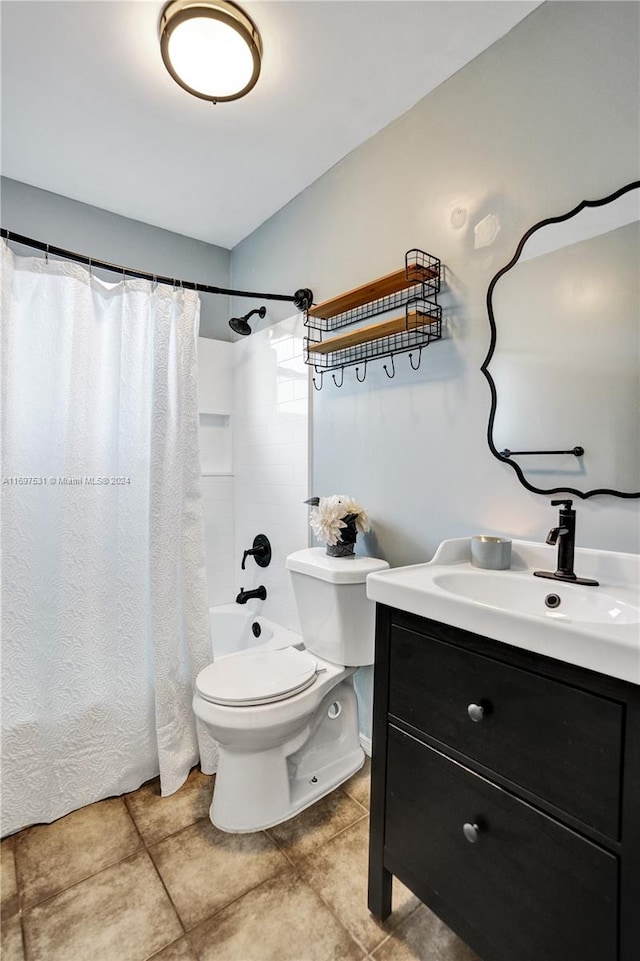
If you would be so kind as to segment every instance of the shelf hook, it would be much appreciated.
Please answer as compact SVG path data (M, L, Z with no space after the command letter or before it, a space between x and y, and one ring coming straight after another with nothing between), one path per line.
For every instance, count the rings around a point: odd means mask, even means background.
M313 386L315 390L319 391L323 388L323 383L324 371L316 371L316 373L319 373L320 379L320 386L317 385L315 376L312 377Z
M337 382L335 373L332 374L332 378L336 387L342 387L344 380L344 367L345 366L341 367L341 378L340 383Z
M394 357L393 353L390 353L390 357L391 365L393 373L389 373L389 371L386 364L383 365L385 373L389 379L393 379L396 373L395 368Z
M421 363L421 358L423 346L419 346L419 350L418 361L417 365L414 365L413 360L413 352L409 352L409 358L411 366L413 370L419 370Z
M364 372L362 377L359 376L359 366L356 366L355 372L356 378L358 382L362 383L366 380L367 366L367 359L364 362Z

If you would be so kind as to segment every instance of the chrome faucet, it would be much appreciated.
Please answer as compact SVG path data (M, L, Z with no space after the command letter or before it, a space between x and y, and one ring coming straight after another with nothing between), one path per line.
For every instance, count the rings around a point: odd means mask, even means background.
M534 571L534 576L559 580L589 586L599 586L599 581L591 579L578 577L573 571L574 563L576 512L572 507L572 500L551 500L551 506L560 506L559 517L559 526L551 528L546 539L546 544L558 546L557 567L556 572L542 571Z
M257 589L245 591L242 587L236 598L236 603L241 604L246 604L248 600L255 598L262 600L266 600L267 594L266 588L260 585Z

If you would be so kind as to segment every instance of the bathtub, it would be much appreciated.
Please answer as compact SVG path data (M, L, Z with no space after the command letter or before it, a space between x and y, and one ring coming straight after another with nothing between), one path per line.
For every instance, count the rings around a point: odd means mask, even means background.
M300 635L240 605L231 604L209 607L211 646L213 661L235 653L283 648L289 646L301 648L303 643ZM253 632L259 630L258 636Z

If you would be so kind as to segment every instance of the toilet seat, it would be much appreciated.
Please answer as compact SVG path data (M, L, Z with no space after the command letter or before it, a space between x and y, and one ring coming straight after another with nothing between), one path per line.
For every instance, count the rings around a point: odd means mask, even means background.
M196 677L196 688L200 696L210 702L227 706L253 706L272 703L292 697L311 685L315 681L318 671L317 661L308 652L289 647L284 649L228 656L204 668Z

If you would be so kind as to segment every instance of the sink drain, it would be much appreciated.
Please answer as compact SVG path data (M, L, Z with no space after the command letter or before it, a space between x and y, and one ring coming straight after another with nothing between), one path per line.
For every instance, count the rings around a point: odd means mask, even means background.
M549 593L545 598L545 605L551 609L555 609L559 607L561 603L561 599L559 595L555 593Z

